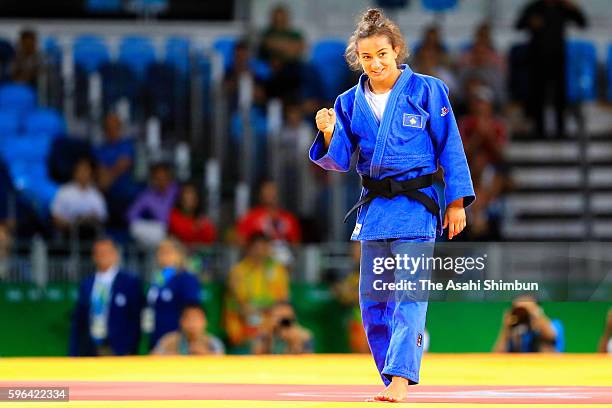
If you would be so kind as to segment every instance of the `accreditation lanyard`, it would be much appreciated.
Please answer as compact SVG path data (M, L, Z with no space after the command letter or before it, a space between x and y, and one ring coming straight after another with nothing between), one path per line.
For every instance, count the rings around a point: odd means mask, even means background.
M153 279L152 285L148 292L147 299L148 305L143 312L141 324L142 330L146 333L153 333L155 330L155 305L162 289L176 274L176 269L171 267L167 267L156 273Z
M111 289L112 281L106 282L99 280L95 280L92 292L90 323L90 333L95 342L98 344L102 343L107 336L108 330L108 315L111 293Z

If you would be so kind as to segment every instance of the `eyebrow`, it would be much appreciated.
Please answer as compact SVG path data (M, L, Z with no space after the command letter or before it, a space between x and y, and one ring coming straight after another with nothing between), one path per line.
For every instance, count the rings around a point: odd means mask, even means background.
M376 52L378 53L384 50L388 49L388 47L384 47L379 50ZM370 54L367 52L362 52L362 54Z

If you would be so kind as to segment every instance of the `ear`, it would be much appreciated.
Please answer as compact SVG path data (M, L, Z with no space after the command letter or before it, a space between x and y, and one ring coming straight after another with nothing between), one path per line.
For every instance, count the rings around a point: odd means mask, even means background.
M395 54L395 59L397 59L400 53L400 48L401 47L397 46L393 49L396 55Z

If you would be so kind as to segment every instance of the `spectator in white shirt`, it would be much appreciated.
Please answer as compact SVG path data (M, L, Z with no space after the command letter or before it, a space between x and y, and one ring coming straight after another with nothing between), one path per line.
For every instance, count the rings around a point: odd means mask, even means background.
M93 183L93 163L90 158L84 157L77 161L74 167L72 181L61 186L54 199L51 206L51 211L54 223L61 231L67 232L76 230L80 232L85 231L97 231L98 227L107 219L107 211L106 204L102 195Z

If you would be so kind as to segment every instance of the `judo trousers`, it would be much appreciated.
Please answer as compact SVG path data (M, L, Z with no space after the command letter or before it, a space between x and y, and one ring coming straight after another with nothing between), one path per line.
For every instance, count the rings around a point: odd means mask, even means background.
M361 241L360 284L360 307L367 340L378 370L385 385L389 384L394 375L408 379L410 384L419 383L419 374L423 350L425 325L428 302L428 292L422 289L419 280L430 280L431 272L426 266L425 258L433 257L434 243L435 239L386 239L380 240ZM412 281L412 289L405 288ZM416 265L420 259L421 263Z

